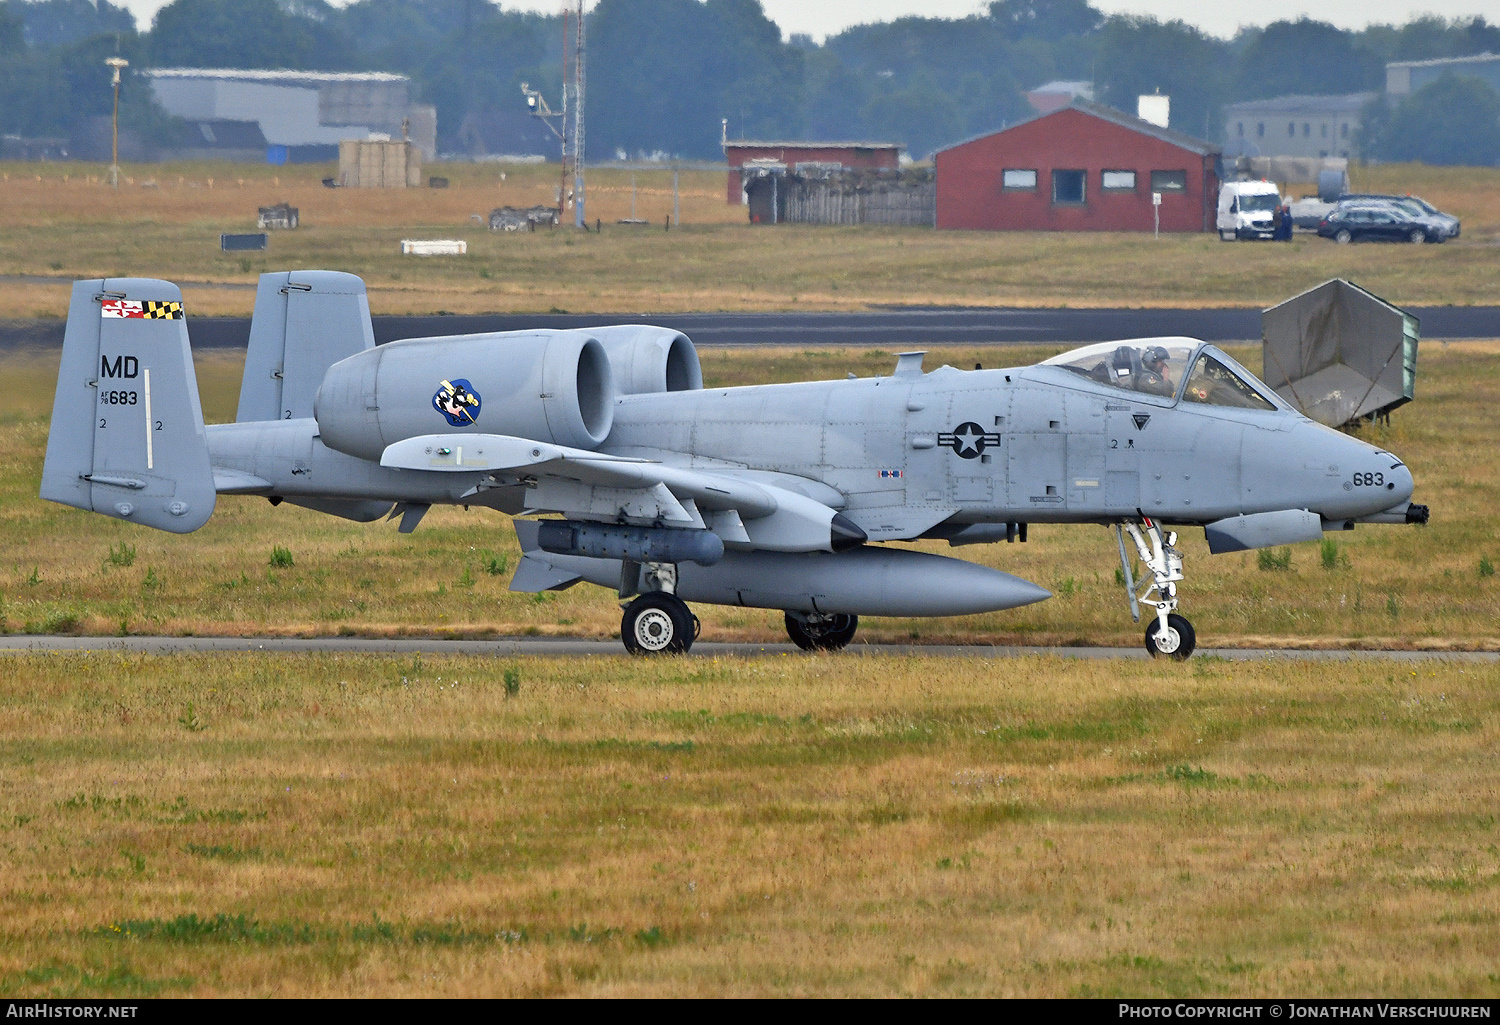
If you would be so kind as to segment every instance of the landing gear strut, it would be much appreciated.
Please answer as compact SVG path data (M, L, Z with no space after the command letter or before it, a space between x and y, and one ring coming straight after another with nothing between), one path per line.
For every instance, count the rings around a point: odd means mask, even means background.
M823 615L787 611L785 615L786 630L791 640L801 649L811 651L815 650L832 651L840 650L849 644L857 631L858 615L835 614Z
M634 655L681 654L689 650L701 627L697 618L683 601L674 594L664 591L652 591L641 595L627 605L622 616L621 637L628 652Z
M1140 622L1139 604L1155 607L1155 615L1145 632L1145 647L1153 657L1185 660L1192 654L1196 643L1195 632L1189 620L1175 612L1178 606L1176 582L1184 579L1181 556L1175 548L1176 532L1163 532L1159 524L1147 517L1138 523L1128 520L1116 527L1124 583L1134 621ZM1124 532L1129 534L1143 563L1152 576L1142 579L1139 588L1133 577L1124 542Z

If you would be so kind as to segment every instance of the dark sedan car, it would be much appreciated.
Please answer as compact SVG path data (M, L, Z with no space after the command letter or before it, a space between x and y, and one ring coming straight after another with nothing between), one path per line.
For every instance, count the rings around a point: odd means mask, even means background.
M1356 241L1396 241L1416 243L1445 241L1450 235L1449 226L1433 217L1389 203L1347 204L1341 203L1318 226L1318 234L1344 244Z
M1443 212L1420 197L1411 195L1377 194L1346 194L1339 199L1343 203L1357 205L1386 204L1398 207L1417 217L1429 217L1443 225L1447 231L1447 238L1456 238L1460 235L1461 225L1457 217Z

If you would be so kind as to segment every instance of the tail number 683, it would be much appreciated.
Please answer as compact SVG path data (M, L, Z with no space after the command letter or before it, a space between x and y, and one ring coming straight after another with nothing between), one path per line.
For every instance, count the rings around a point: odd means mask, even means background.
M1376 472L1374 473L1365 472L1367 473L1354 473L1352 477L1352 481L1355 486L1384 486L1383 473Z

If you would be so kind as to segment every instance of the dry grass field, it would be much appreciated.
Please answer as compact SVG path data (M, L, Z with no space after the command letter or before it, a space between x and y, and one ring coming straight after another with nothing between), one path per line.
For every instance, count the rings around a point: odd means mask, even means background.
M1500 256L1500 170L1389 165L1355 169L1356 188L1418 193L1464 219L1463 239L1443 246L1336 245L1308 235L1288 245L1224 244L1211 235L938 232L928 229L750 226L743 208L725 203L723 172L681 173L682 229L662 230L672 202L669 172L637 172L637 212L651 227L626 227L614 223L630 213L631 172L606 168L590 172L590 216L604 221L604 232L490 233L481 222L495 206L553 202L556 166L432 165L426 171L450 177L450 188L397 190L326 189L319 183L333 168L213 164L129 166L118 194L107 187L99 165L0 163L0 274L56 278L56 283L0 281L0 318L63 317L71 279L107 275L154 276L184 282L191 314L249 314L253 291L191 286L191 282L251 285L261 271L315 266L363 275L376 313L493 312L668 312L721 310L863 309L879 303L927 304L1145 306L1268 306L1337 275L1404 305L1493 303ZM265 254L219 253L218 233L254 230L256 207L284 200L300 207L302 228L273 234ZM458 237L469 241L467 257L425 259L399 256L399 241L406 238Z
M211 523L190 537L168 535L38 500L37 494L58 357L9 353L0 358L0 628L9 632L420 636L617 635L620 613L612 592L587 585L533 597L506 590L520 554L507 518L491 511L436 507L413 535L400 535L391 523L360 525L254 497L221 497ZM1416 499L1434 510L1429 528L1371 526L1269 554L1280 558L1263 563L1257 553L1209 556L1200 530L1183 532L1187 577L1181 596L1203 646L1283 645L1493 649L1499 647L1500 581L1492 570L1500 558L1500 455L1494 443L1494 410L1500 407L1500 344L1428 342L1421 351L1417 401L1395 413L1391 427L1370 433L1410 463L1417 482ZM1056 595L1042 604L990 615L928 620L866 619L859 637L889 641L1138 645L1142 628L1131 623L1117 576L1113 535L1096 526L1037 526L1027 544L951 548L935 542L922 547L971 559L1035 580ZM705 350L705 373L711 385L889 373L894 357L866 350ZM699 606L707 639L760 641L785 639L779 612ZM198 372L209 420L232 420L242 370L238 353L200 353ZM995 347L934 351L928 366L1033 362L1056 350ZM271 565L276 546L290 550L292 566ZM1258 352L1235 350L1253 368Z
M0 656L0 996L1008 995L1027 996L1500 996L1499 665L1456 661L1096 662L865 657L855 650L834 656L670 660L126 654ZM57 285L0 280L0 317L62 316L71 276L128 273L249 285L261 269L320 265L364 274L377 312L858 308L877 303L1265 304L1340 274L1401 302L1493 302L1500 252L1500 172L1378 167L1357 188L1412 190L1465 217L1464 241L1445 246L1222 245L1212 239L751 228L722 202L720 174L683 175L684 230L662 231L664 176L639 175L638 212L657 228L491 236L468 215L551 199L552 168L443 167L452 188L380 193L322 189L323 168L131 167L118 197L80 165L0 165L0 274L57 276ZM488 636L523 634L613 635L620 615L612 593L585 586L535 597L506 591L519 551L503 515L435 508L414 535L229 496L196 535L170 537L37 499L58 354L0 352L0 632ZM1500 398L1500 342L1424 345L1416 401L1369 435L1407 460L1434 515L1429 528L1369 527L1277 553L1209 557L1199 531L1185 532L1184 606L1203 644L1497 649L1500 467L1492 423ZM1056 598L1015 612L945 620L867 620L862 639L1139 645L1116 581L1114 539L1098 527L1034 527L1029 543L948 550L1042 583ZM711 386L889 372L889 352L782 348L704 352ZM216 252L215 234L252 228L255 206L284 199L300 206L306 225L245 262ZM208 419L232 419L243 357L210 351L197 364ZM707 639L780 640L779 613L698 607ZM400 237L456 236L471 241L466 261L416 261L392 255ZM1056 349L956 348L932 353L928 366L1034 362ZM629 173L595 172L592 210L607 222L628 213ZM249 289L188 288L190 313L249 313Z
M5 657L0 711L0 996L1006 995L1171 996L1500 996L1500 866L1495 817L1500 667L1457 663L1080 663L1062 659L979 661L812 656L738 660L545 659L79 655Z

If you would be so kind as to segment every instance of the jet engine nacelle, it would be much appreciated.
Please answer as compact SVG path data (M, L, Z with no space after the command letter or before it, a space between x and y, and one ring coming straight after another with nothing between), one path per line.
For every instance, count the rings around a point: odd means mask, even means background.
M671 329L646 325L618 325L590 329L586 332L603 344L611 362L617 388L620 394L647 394L701 389L703 385L701 367L695 347L685 334Z
M604 441L612 428L616 393L610 359L601 341L584 331L533 331L401 340L361 352L329 367L314 404L321 441L330 448L365 459L378 460L386 447L407 438L434 433L502 434L591 450Z

